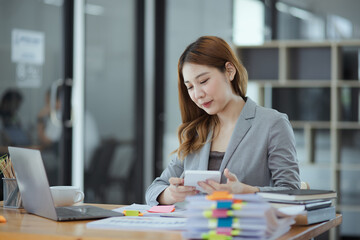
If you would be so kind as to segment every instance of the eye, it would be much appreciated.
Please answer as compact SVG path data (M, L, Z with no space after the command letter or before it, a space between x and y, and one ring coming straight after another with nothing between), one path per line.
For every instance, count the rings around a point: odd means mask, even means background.
M200 81L200 84L204 84L205 83L210 79L208 78L202 81Z
M188 91L192 89L194 87L192 86L186 86Z

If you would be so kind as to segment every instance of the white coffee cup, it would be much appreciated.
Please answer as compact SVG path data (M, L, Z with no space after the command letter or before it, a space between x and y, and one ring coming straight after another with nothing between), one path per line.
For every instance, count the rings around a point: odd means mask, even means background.
M72 186L52 186L50 188L52 195L55 207L66 206L70 206L76 203L81 202L84 198L84 194L78 187Z

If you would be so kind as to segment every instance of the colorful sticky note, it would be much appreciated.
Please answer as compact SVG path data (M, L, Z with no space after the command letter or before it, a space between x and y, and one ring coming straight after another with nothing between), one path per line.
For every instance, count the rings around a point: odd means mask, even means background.
M206 198L209 200L223 200L232 199L233 196L228 192L224 191L217 191L213 192L213 194L209 195L208 194Z
M173 205L162 205L158 206L154 206L149 209L148 212L155 213L169 213L174 211L175 210L175 206Z
M125 216L143 216L143 215L140 211L136 210L124 210L123 213Z

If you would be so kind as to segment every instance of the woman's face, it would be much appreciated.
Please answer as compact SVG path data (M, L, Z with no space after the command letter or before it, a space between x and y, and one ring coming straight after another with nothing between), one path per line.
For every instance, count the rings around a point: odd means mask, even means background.
M207 112L210 115L218 114L224 110L231 99L234 95L230 82L233 80L235 73L232 74L228 69L229 64L232 69L233 65L229 63L225 65L227 69L225 72L220 72L217 68L211 67L205 65L201 65L190 63L185 63L182 71L184 79L184 83L188 90L188 93L193 102L200 108ZM235 68L231 70L235 71Z

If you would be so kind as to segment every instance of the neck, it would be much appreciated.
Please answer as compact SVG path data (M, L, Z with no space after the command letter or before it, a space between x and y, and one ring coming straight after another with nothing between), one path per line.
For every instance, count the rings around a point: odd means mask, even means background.
M219 119L221 127L222 126L227 126L235 124L245 104L245 102L243 98L239 96L236 96L231 100L223 111L217 114L217 115Z

